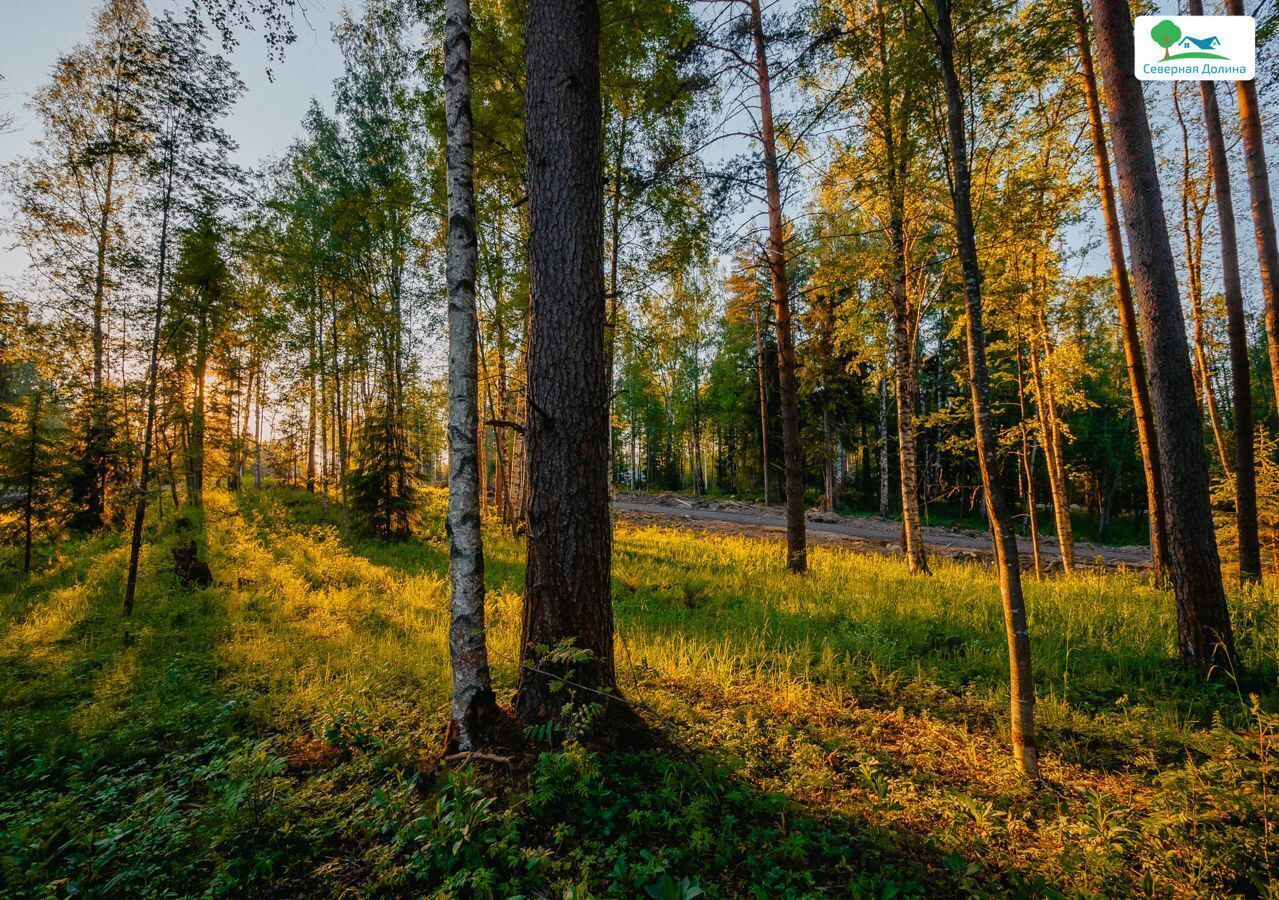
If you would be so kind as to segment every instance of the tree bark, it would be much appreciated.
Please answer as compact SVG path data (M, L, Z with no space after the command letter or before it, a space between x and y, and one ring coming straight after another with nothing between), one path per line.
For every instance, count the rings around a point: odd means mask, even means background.
M1275 387L1276 404L1279 404L1279 241L1276 236L1276 225L1255 80L1239 80L1235 82L1254 227L1263 297L1272 383ZM1226 15L1246 16L1243 0L1225 0Z
M899 205L893 212L890 227L895 270L893 289L894 314L893 318L896 383L896 403L898 415L898 449L902 503L902 526L903 548L911 573L929 574L920 525L915 422L915 405L918 392L915 368L915 319L906 291L906 272L907 264L903 223ZM899 188L893 186L896 204L900 198L896 195Z
M761 460L763 480L763 498L765 506L770 502L767 412L765 366L762 346L763 314L757 300L752 297L752 307L754 312L756 360L756 365L759 395L761 450Z
M452 686L450 752L469 751L485 741L485 732L496 712L486 645L484 565L478 485L478 329L475 290L477 254L470 71L471 27L470 0L445 0L444 91L447 137L448 239L446 269L449 335L449 497L446 527L449 539L451 588L449 637Z
M883 374L879 380L879 411L877 452L879 483L879 513L882 518L888 518L890 514L890 476L889 463L888 400L888 384L887 375Z
M522 664L514 711L524 724L553 721L573 697L615 708L614 632L610 577L612 538L608 478L608 385L603 259L601 100L599 51L600 17L596 0L530 0L526 14L526 61L525 118L529 198L529 260L531 303L527 366L528 540L520 656ZM570 664L547 659L548 653L569 644L586 658ZM554 689L570 679L567 691Z
M1052 397L1052 388L1041 372L1038 350L1032 335L1029 348L1029 361L1035 389L1043 448L1054 515L1054 520L1063 574L1069 575L1074 568L1073 528L1070 518L1070 508L1063 463L1061 458L1060 431ZM1040 339L1046 355L1049 351L1047 336L1041 333L1047 328L1040 318Z
M1183 658L1206 672L1215 663L1235 662L1233 635L1224 592L1209 495L1207 468L1193 387L1185 327L1155 157L1141 84L1135 77L1132 23L1127 0L1093 0L1093 11L1114 149L1119 189L1133 262L1133 282L1142 320L1142 335L1151 376L1151 395L1163 471L1171 578L1178 609L1178 639Z
M1192 319L1192 374L1196 383L1196 396L1203 402L1222 469L1228 475L1233 474L1233 464L1227 448L1212 379L1212 368L1209 361L1203 304L1203 225L1208 203L1207 193L1196 184L1191 154L1189 134L1181 106L1179 84L1174 82L1172 91L1174 111L1181 134L1182 152L1182 174L1181 187L1182 229L1186 255L1187 283Z
M1261 566L1258 529L1254 437L1249 354L1228 158L1214 81L1200 81L1200 87L1219 224L1221 259L1231 373L1231 393L1234 412L1236 513L1240 577L1245 580L1258 580L1261 576ZM1191 15L1203 15L1201 0L1188 0Z
M23 510L24 546L23 574L30 574L31 564L33 541L33 521L41 407L42 393L38 386L33 395L29 406L28 449Z
M1157 581L1165 581L1168 557L1161 464L1145 364L1123 244L1103 119L1085 13L1082 0L1072 0L1085 96L1088 111L1103 214L1116 297L1121 335L1145 479L1152 559Z
M990 414L989 386L982 315L981 278L971 203L971 183L967 154L963 99L954 61L954 41L949 0L935 0L937 38L947 102L947 119L956 233L964 279L966 304L968 359L974 419L984 496L994 544L1005 623L1010 665L1011 731L1014 757L1022 773L1029 779L1038 779L1038 765L1034 723L1034 692L1029 641L1016 538L998 470L996 430Z
M1032 549L1032 557L1035 576L1037 581L1042 581L1043 568L1038 524L1035 485L1035 455L1031 449L1027 424L1026 391L1025 386L1022 342L1019 335L1017 345L1016 366L1018 391L1020 446L1025 487L1025 495L1028 523Z
M778 348L779 395L783 442L787 531L787 565L793 572L803 572L807 570L806 527L804 511L804 469L800 440L795 357L791 320L791 308L785 252L785 240L778 164L771 99L771 83L759 0L749 0L750 22L754 42L756 73L760 105L760 137L763 147L769 226L768 258L775 311L775 326Z
M163 303L167 262L170 209L174 176L173 161L170 157L166 173L162 205L160 237L153 325L147 380L147 405L138 493L132 526L130 552L122 614L131 616L134 603L140 554L147 503L150 469L157 403L158 362L163 318Z

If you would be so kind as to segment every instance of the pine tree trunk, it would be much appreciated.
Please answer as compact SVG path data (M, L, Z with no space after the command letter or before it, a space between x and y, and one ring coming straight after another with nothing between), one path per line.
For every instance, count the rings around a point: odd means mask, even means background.
M1017 543L998 470L998 437L991 415L982 310L981 277L971 205L971 187L967 156L963 98L953 59L954 41L949 0L935 0L937 35L947 102L947 116L956 232L965 285L968 357L974 419L984 495L994 542L1010 662L1011 732L1014 756L1023 775L1034 780L1039 777L1034 722L1034 692L1026 611L1022 590Z
M1221 260L1231 372L1231 394L1234 412L1236 512L1240 577L1248 581L1261 578L1261 566L1258 529L1254 437L1249 353L1228 158L1214 82L1201 80L1200 85L1218 216L1221 247ZM1193 15L1203 15L1201 0L1189 0L1189 12Z
M1192 374L1196 383L1196 395L1204 404L1222 469L1229 476L1233 471L1233 464L1227 448L1212 380L1211 367L1208 359L1203 304L1203 223L1208 201L1206 194L1201 199L1199 189L1195 182L1190 148L1189 131L1181 108L1179 84L1174 81L1172 93L1175 116L1181 133L1182 153L1182 176L1181 185L1182 229L1186 255L1187 283L1192 319L1192 343L1193 365Z
M1115 285L1120 329L1145 479L1153 566L1158 581L1165 581L1168 557L1161 463L1138 324L1126 262L1106 140L1105 128L1082 0L1072 0L1072 4L1084 86L1113 279Z
M779 395L783 442L787 536L787 565L793 572L803 572L807 570L806 527L804 505L804 470L800 438L795 356L791 320L791 304L785 255L785 240L778 163L771 103L771 86L759 0L749 0L751 27L754 41L756 73L760 104L760 136L763 147L769 226L768 256L775 313L775 326L778 348Z
M531 305L527 366L528 541L520 656L522 666L514 704L517 717L526 724L553 721L572 696L616 709L615 695L614 632L610 577L612 535L608 479L608 383L603 262L601 102L599 50L600 18L596 0L529 0L526 15L526 132L530 229L529 254ZM547 660L547 653L568 643L591 658L570 664ZM569 667L575 672L568 690L554 690Z
M1207 469L1189 362L1189 351L1155 157L1141 86L1134 74L1134 49L1128 0L1093 0L1094 20L1111 127L1119 189L1133 262L1133 283L1142 321L1142 334L1151 376L1151 394L1163 470L1171 578L1178 609L1178 638L1183 658L1206 671L1216 662L1235 662L1234 642L1223 586L1209 495Z
M470 73L471 20L469 0L445 0L444 87L447 139L448 239L446 269L449 335L449 497L447 517L451 577L449 646L452 670L451 749L466 752L485 740L485 732L496 712L486 645L484 571L476 441L481 429L478 416L477 325L475 286L477 256Z
M1275 387L1276 404L1279 404L1279 240L1276 236L1276 225L1255 80L1239 80L1235 82L1253 219L1264 305L1272 383ZM1225 0L1226 15L1246 16L1243 0Z

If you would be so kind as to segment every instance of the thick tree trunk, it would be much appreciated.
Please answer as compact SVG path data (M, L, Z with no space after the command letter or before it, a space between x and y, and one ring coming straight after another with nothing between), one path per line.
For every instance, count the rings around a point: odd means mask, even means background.
M1279 404L1279 240L1276 235L1276 225L1255 80L1239 80L1235 82L1250 195L1264 305L1272 383L1275 387L1276 404ZM1243 0L1225 0L1226 14L1234 16L1247 15Z
M608 382L603 273L601 102L599 51L600 19L596 0L529 0L526 16L526 132L530 220L529 255L531 306L527 365L528 543L520 655L522 667L515 699L516 714L526 724L556 719L566 701L599 702L615 708L614 633L610 577L612 539L608 478ZM590 657L570 664L552 653L568 643ZM556 690L570 668L574 671L567 689Z
M937 35L947 102L947 116L956 232L965 285L968 357L974 419L983 488L994 544L1005 623L1010 664L1011 730L1014 757L1025 777L1039 778L1034 722L1034 692L1026 611L1021 583L1019 557L1010 514L999 477L997 456L998 436L990 412L989 386L982 315L981 278L971 206L971 187L967 155L963 100L953 58L954 43L949 0L935 0Z
M771 100L771 84L759 0L749 0L751 27L754 41L756 73L760 104L760 137L763 147L769 226L768 258L775 311L775 326L778 348L779 395L783 442L787 531L787 565L793 572L803 572L807 570L806 527L804 508L804 469L800 438L795 359L791 320L791 306L785 252L785 241L781 193Z
M1155 157L1141 86L1135 76L1132 22L1127 0L1093 0L1093 12L1115 153L1119 189L1133 262L1133 284L1142 319L1142 333L1151 376L1151 394L1163 470L1171 577L1178 610L1179 645L1184 658L1206 671L1216 662L1235 662L1234 642L1223 586L1209 495L1207 469L1190 368L1188 345Z
M485 625L485 590L476 440L479 433L477 352L478 330L475 291L477 255L470 72L471 21L469 0L445 0L444 87L447 139L448 237L446 269L449 335L449 499L446 525L449 538L451 588L449 645L452 670L452 713L450 743L453 749L466 752L485 740L485 730L497 712L487 653Z
M1084 9L1082 0L1072 0L1083 80L1112 272L1115 287L1120 329L1145 478L1152 558L1157 581L1165 580L1168 559L1161 463L1140 336L1121 234L1121 228L1112 180L1105 130Z
M1258 529L1254 437L1249 354L1228 158L1214 81L1200 81L1200 87L1219 224L1221 259L1231 371L1231 393L1234 412L1236 512L1240 577L1246 580L1256 580L1262 577ZM1189 10L1192 15L1203 15L1201 0L1189 0Z

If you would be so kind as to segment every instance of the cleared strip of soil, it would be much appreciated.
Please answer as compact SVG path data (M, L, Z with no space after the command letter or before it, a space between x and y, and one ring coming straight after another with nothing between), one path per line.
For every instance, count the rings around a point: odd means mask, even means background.
M718 501L676 494L654 495L619 493L612 504L624 520L690 527L703 532L756 536L784 535L785 521L781 509L736 501ZM900 523L872 516L850 517L810 511L807 518L807 531L810 539L824 543L835 543L871 552L900 553ZM930 552L938 555L961 558L988 558L993 553L988 533L956 528L925 527L921 529L924 542ZM1076 566L1140 569L1148 568L1151 563L1149 547L1111 547L1076 541L1075 548ZM1059 567L1057 541L1044 535L1040 540L1042 560L1046 568ZM1029 539L1019 536L1019 548L1025 563L1031 564Z

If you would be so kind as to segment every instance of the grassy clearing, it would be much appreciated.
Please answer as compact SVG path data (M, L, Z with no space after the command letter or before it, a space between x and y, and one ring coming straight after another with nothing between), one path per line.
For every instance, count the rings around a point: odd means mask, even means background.
M525 769L445 770L432 763L447 721L446 560L440 495L427 498L422 539L392 546L342 538L304 493L270 490L237 498L212 493L206 510L154 523L134 621L118 616L126 549L115 535L58 545L32 581L8 573L0 585L0 882L12 895L311 894L574 897L735 897L957 895L1266 894L1279 874L1273 740L1279 669L1279 604L1271 591L1252 589L1233 598L1248 680L1221 675L1205 686L1174 667L1172 600L1134 576L1090 575L1029 586L1046 785L1034 792L1016 778L1005 751L1006 659L994 584L984 567L936 560L933 579L912 579L896 560L817 546L808 578L786 575L779 543L621 526L616 539L615 589L622 688L675 745L674 751L608 756L549 748ZM522 550L510 537L488 535L490 642L501 692L514 687ZM207 591L182 592L168 572L169 549L183 535L199 536L219 583Z

